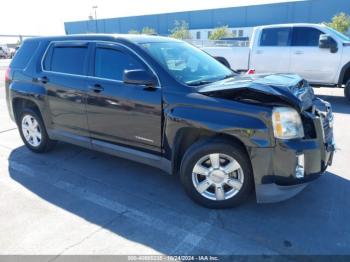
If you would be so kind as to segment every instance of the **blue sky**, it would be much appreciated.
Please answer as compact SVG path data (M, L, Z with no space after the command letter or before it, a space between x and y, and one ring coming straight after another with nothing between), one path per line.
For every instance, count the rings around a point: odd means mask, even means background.
M125 1L111 0L13 0L11 1L2 1L1 5L0 26L0 34L21 34L44 35L51 35L64 34L64 29L63 24L65 21L86 20L92 13L92 6L97 5L98 7L97 12L98 18L104 18L157 13L182 11L189 10L206 9L235 6L290 1L288 0L129 0Z

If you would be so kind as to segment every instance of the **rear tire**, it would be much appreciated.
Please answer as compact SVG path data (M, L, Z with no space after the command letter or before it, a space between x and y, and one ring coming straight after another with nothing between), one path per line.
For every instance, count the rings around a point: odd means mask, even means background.
M23 141L27 148L36 153L42 153L50 151L57 142L49 138L44 124L40 115L35 110L28 108L24 108L26 109L21 110L20 115L18 121L18 126L21 137Z
M188 195L196 202L206 207L218 209L221 208L230 208L238 205L245 201L251 192L253 187L253 176L250 161L244 149L238 144L227 141L203 141L193 144L186 152L181 163L180 174L180 179Z
M350 102L350 80L349 80L346 85L344 89L344 94L346 99Z

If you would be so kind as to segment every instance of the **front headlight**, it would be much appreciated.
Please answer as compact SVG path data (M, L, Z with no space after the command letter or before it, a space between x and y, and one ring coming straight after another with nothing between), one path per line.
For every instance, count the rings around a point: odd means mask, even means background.
M275 137L281 139L287 139L300 138L304 137L304 132L301 119L299 113L295 109L288 107L276 107L273 109L272 120Z

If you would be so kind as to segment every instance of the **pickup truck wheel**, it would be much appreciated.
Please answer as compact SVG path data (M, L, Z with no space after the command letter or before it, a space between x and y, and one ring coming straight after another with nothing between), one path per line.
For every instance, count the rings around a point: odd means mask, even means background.
M20 114L20 119L19 117L18 125L21 137L26 146L32 151L38 153L46 152L52 149L56 141L50 140L47 134L46 129L40 116L34 110L30 109L24 109Z
M344 89L344 94L347 100L350 101L350 80L349 80L346 85Z
M249 159L244 150L239 145L231 144L228 142L208 142L198 143L192 146L186 153L183 158L180 171L180 177L187 193L193 200L202 205L211 208L226 208L233 207L241 203L247 198L251 191L253 184L253 178Z

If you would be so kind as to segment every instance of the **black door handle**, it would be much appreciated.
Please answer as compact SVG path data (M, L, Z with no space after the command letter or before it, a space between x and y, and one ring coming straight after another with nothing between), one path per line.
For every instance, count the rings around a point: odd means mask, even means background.
M100 84L96 84L88 87L89 89L90 90L96 93L99 93L103 91L104 89Z
M42 83L45 84L49 82L49 81L48 77L44 76L43 77L39 77L36 79L37 81Z

